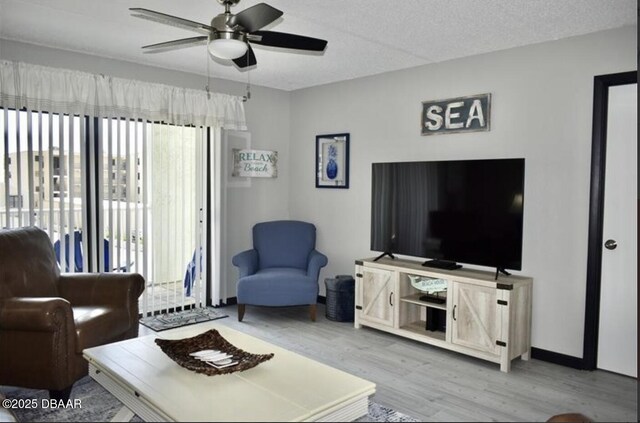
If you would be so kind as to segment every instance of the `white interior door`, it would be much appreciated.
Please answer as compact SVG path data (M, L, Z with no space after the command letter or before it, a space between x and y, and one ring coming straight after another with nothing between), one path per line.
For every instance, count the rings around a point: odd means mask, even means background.
M606 154L605 199L603 237L605 244L602 255L601 295L599 321L598 358L597 368L637 377L637 191L637 83L610 87L609 92L607 140Z

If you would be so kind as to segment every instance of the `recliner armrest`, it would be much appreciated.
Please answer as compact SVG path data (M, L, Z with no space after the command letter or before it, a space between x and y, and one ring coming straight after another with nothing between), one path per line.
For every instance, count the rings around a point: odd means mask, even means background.
M63 298L55 297L12 297L0 300L0 330L25 331L53 332L64 329L66 322L73 322L73 314L69 302Z
M145 288L145 283L144 279L141 275L134 273L71 273L60 275L58 288L61 296L69 301L72 306L102 306L121 307L125 305L136 303Z
M240 274L240 278L250 275L254 274L258 269L258 252L254 249L249 250L236 254L232 259L233 265L238 267Z
M67 388L78 378L78 372L82 370L83 359L75 354L76 342L76 330L72 308L67 300L57 297L10 297L0 300L0 355L3 361L0 367L0 381L4 384L9 385L60 390Z
M308 263L307 275L314 278L316 280L318 279L320 270L322 267L326 266L328 262L328 258L323 254L314 249L310 252L309 256Z

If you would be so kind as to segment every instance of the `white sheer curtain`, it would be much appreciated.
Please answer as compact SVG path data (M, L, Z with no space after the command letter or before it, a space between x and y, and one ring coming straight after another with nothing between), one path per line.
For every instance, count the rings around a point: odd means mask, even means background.
M243 97L214 93L207 94L203 91L101 75L29 64L20 62L0 61L0 103L3 107L82 116L115 117L135 117L141 120L179 125L205 126L214 128L237 129L246 129Z

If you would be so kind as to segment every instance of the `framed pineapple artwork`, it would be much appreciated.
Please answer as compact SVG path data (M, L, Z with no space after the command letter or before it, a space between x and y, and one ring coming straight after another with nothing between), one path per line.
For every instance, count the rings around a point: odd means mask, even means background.
M316 188L349 188L349 143L350 137L348 133L321 135L316 136Z

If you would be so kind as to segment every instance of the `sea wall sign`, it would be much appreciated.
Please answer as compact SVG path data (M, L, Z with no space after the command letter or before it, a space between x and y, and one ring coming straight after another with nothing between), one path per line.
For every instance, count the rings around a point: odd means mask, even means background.
M277 151L240 149L233 149L233 168L232 177L256 177L273 178L277 177L277 164L278 158Z
M455 133L465 132L490 131L490 107L491 93L477 95L434 101L426 101L422 103L421 130L421 135L429 135Z

